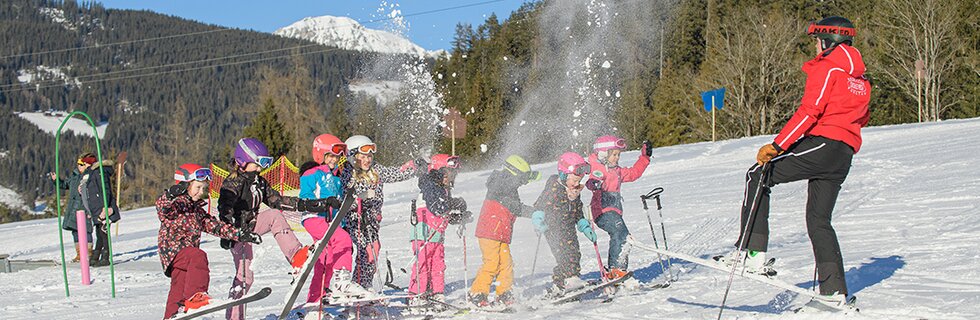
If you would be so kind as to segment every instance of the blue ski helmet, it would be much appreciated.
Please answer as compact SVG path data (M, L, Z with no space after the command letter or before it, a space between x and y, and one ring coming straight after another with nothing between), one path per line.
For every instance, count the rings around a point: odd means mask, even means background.
M260 141L254 138L243 138L237 142L233 157L236 163L239 167L243 167L250 163L255 163L263 168L267 168L272 164L273 159L269 154L267 147Z

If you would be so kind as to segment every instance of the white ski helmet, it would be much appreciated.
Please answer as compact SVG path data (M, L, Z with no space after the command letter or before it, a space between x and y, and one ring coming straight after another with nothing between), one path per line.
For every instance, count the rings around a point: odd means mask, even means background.
M347 146L349 152L348 156L351 157L358 153L375 153L377 148L371 139L366 136L362 135L355 135L346 139L345 143Z

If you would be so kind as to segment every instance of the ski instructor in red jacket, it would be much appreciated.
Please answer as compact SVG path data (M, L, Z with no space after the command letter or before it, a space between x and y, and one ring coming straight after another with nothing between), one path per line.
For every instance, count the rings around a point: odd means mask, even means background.
M805 216L807 229L814 252L821 295L838 295L844 302L848 294L839 243L831 222L832 212L841 187L850 169L853 155L859 151L862 143L861 130L869 121L870 82L864 77L865 68L861 54L852 44L855 28L849 20L834 16L809 24L808 34L815 38L816 56L801 67L807 75L805 89L800 106L772 143L763 145L758 152L757 163L747 172L745 196L742 207L740 232L748 231L748 236L741 234L736 245L749 251L744 263L747 271L773 276L775 272L766 257L769 234L768 224L770 187L783 183L808 179L808 196ZM726 262L735 260L729 257Z

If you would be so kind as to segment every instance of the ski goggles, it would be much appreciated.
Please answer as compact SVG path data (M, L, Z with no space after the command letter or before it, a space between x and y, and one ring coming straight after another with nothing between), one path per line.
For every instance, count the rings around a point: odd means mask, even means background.
M583 177L591 173L591 166L588 164L584 163L582 164L576 165L571 168L570 168L571 173L577 176Z
M174 179L177 181L187 182L192 181L208 181L212 180L212 171L208 168L200 168L192 172L187 172L181 168L182 174L175 174Z
M263 156L259 156L255 158L255 163L261 167L264 168L268 168L272 164L274 159L273 157Z
M329 153L337 156L341 156L345 154L347 150L347 148L346 144L340 143L336 143L332 145L327 149L328 154Z
M814 22L810 22L806 30L806 34L812 36L816 34L833 34L852 37L856 35L856 31L854 28L850 28L837 26L832 26L818 25Z
M505 167L510 173L514 175L522 178L529 182L534 181L540 179L540 172L531 170L532 171L522 171L517 168L509 163L505 163Z
M355 150L359 153L366 154L374 154L377 150L376 144L367 144L359 147Z
M593 144L593 149L612 149L610 148L626 149L626 139L618 139L614 141L609 141L597 143Z

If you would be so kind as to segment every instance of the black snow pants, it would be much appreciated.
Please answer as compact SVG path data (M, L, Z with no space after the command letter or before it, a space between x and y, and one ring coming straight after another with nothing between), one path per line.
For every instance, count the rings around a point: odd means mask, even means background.
M556 260L556 265L553 270L552 278L555 284L563 288L564 280L571 277L578 277L581 270L580 263L581 253L575 227L575 221L571 222L560 222L552 224L550 228L544 233L551 251Z
M746 222L750 223L746 248L755 251L767 251L769 232L768 219L769 215L770 187L783 183L808 179L808 197L806 207L805 219L815 258L821 294L848 293L845 280L841 252L835 231L831 224L832 213L842 184L848 175L854 151L850 146L842 142L817 136L807 136L792 146L783 154L773 159L768 165L765 174L758 164L752 166L746 174L745 190L741 213L741 222L740 233L745 230ZM754 219L750 219L754 198L757 202L757 211ZM741 245L743 235L740 234L736 246ZM759 185L761 179L765 179L760 190Z

